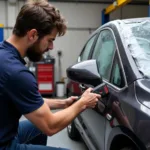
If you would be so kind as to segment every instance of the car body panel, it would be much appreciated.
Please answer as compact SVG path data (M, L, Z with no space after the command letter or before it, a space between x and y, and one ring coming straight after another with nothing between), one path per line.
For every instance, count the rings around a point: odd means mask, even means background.
M102 99L107 107L107 113L101 114L97 108L93 109L88 109L80 114L75 121L77 127L82 135L83 129L86 136L82 136L86 144L90 143L88 147L91 150L110 150L111 142L112 144L113 139L119 135L121 135L127 138L133 142L139 149L146 150L150 150L150 128L149 130L150 124L150 99L149 101L150 93L150 79L144 79L142 74L139 71L132 56L128 47L124 41L121 32L121 22L127 23L128 24L134 22L139 22L145 20L150 20L150 18L138 19L118 20L110 22L104 25L99 28L92 34L90 38L95 34L99 35L102 31L107 30L111 31L116 45L116 50L114 60L117 59L119 63L122 70L123 77L124 81L124 87L118 87L115 85L104 79L103 80L107 85L109 90L109 94L106 98ZM79 83L75 83L78 88L77 92L69 88L73 81L69 81L68 88L71 94L77 93L77 95L81 95L83 91L79 87ZM97 40L96 38L94 42L87 59L92 59L92 56ZM112 77L112 73L110 74L110 81ZM111 119L107 117L108 114L111 118ZM82 127L81 131L79 126L83 126ZM81 54L84 52L82 50ZM114 66L114 62L112 65Z
M92 109L88 109L86 110L80 114L80 116L79 121L82 122L81 120L85 120L84 121L82 124L83 127L88 137L92 143L96 150L97 149L104 149L104 145L105 129L105 118L103 117L98 113L94 110Z

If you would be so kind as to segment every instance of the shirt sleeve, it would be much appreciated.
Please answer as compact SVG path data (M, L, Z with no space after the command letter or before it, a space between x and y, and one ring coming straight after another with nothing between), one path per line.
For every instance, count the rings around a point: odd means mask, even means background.
M33 74L27 70L24 70L14 74L8 81L6 85L6 86L5 90L10 100L14 103L16 107L19 111L22 114L26 114L31 112L39 108L43 105L44 102L42 97L38 90L38 86L35 78Z

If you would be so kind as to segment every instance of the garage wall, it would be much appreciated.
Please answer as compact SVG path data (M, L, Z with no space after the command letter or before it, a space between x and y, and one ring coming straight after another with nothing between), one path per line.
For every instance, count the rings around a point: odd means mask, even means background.
M79 3L63 3L53 2L52 4L56 6L62 13L65 17L68 22L68 30L65 36L61 37L58 38L54 43L54 50L49 53L56 58L56 64L55 68L56 82L58 79L58 67L57 50L61 50L63 55L62 58L62 76L65 77L66 75L65 71L68 66L74 63L75 63L76 59L80 52L85 42L93 30L95 30L100 24L101 26L101 13L102 9L107 7L107 5L105 4ZM0 23L2 23L7 27L13 27L18 11L23 4L25 2L18 2L14 5L10 5L7 1L0 1ZM111 12L110 19L112 20L122 18L124 18L141 17L148 16L148 6L140 6L128 5L112 13ZM8 29L9 30L4 30L5 32L4 33L5 39L10 35L12 30Z
M97 28L101 23L101 11L104 7L103 5L95 4L88 4L64 3L53 3L55 6L59 8L66 18L68 22L68 27L70 28L74 28L74 30L70 29L69 29L67 33L64 37L60 37L59 40L56 40L55 45L55 50L51 52L52 55L57 56L57 50L61 50L63 51L62 64L62 72L63 76L67 76L65 75L65 71L67 67L75 62L85 42L89 36L91 32ZM58 67L55 68L58 69Z

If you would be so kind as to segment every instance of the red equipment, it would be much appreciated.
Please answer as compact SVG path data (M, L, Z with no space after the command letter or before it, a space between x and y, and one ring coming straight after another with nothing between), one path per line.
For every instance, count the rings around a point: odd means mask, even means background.
M39 92L42 94L50 94L54 95L55 91L54 88L54 64L55 60L52 58L50 58L50 59L39 62L36 65L36 75L38 84Z

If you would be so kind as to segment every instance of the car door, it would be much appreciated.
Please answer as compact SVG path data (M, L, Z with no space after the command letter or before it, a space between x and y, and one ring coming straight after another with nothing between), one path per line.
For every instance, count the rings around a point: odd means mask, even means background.
M111 31L107 30L102 30L99 35L92 53L90 59L96 59L98 64L98 69L102 77L107 81L109 80L112 66L112 63L114 58L115 50L116 50L115 43L113 39ZM85 111L80 115L84 123L84 127L90 140L93 144L96 150L98 150L105 149L104 145L105 141L105 125L106 121L105 116L102 115L102 114L97 107L94 109L89 109ZM100 100L98 103L98 107L100 104ZM105 98L103 100L105 103Z
M119 52L117 50L117 42L113 33L113 30L108 28L107 28L102 31L101 32L101 40L99 43L101 42L101 44L98 44L102 47L100 49L95 47L95 51L94 49L92 56L92 59L96 59L98 64L98 68L99 72L102 77L104 82L107 84L109 91L109 96L106 97L101 100L105 103L107 110L105 113L104 117L106 118L106 126L104 127L105 133L105 148L106 148L108 144L107 141L110 135L112 124L111 120L113 117L113 113L115 110L119 117L120 115L122 115L117 113L120 112L122 113L120 107L115 105L120 103L119 97L120 91L124 89L126 87L126 83L125 76L123 71L123 67L119 56ZM119 121L123 122L125 121L121 119L123 118L119 118ZM131 128L130 127L127 121L126 124L129 128Z

